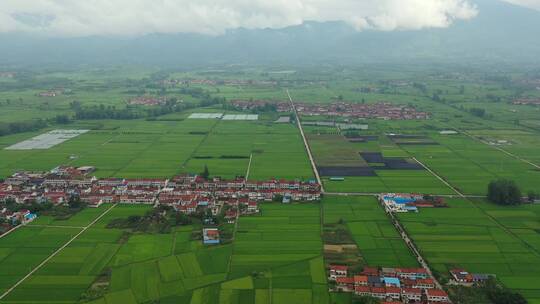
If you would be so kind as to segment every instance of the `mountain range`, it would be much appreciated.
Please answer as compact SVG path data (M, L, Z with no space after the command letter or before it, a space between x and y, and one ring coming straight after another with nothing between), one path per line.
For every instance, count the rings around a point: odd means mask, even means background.
M183 33L171 34L153 34L137 37L107 37L99 36L72 38L52 38L38 37L27 34L0 34L0 64L30 65L43 64L139 64L173 66L229 63L248 64L307 64L338 63L342 64L391 62L396 63L434 62L443 63L515 63L540 64L540 12L496 0L475 0L479 13L477 17L466 21L459 20L447 28L437 28L409 31L356 31L344 22L306 22L301 25L277 29L260 29L256 30L240 29L230 30L219 36Z

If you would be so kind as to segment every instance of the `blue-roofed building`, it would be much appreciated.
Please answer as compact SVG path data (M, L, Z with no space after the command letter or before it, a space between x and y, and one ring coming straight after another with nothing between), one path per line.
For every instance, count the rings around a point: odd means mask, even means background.
M385 284L386 287L401 287L400 280L398 278L394 277L384 277L383 280Z
M24 216L25 222L28 222L33 220L38 217L37 216L37 215L33 213L29 213Z
M410 212L418 212L418 209L415 203L424 198L420 195L408 194L383 194L378 197L384 205L386 210L389 212L403 212L401 213Z
M415 206L405 206L401 208L405 210L408 212L418 212L418 208Z

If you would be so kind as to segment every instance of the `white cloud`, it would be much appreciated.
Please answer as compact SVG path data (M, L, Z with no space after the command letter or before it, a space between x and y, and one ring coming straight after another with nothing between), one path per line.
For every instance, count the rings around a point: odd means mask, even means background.
M34 32L52 35L83 36L88 35L137 35L151 33L192 32L196 33L219 34L227 30L241 27L250 28L276 28L300 24L305 21L345 21L359 30L369 29L384 30L409 29L419 29L429 27L448 27L455 19L470 19L477 15L477 9L467 0L0 0L0 32Z
M531 8L538 10L540 10L540 0L503 0L505 1L514 4L526 7Z

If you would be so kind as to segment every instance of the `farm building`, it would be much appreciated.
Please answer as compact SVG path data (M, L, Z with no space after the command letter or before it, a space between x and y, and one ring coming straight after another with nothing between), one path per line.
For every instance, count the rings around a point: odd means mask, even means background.
M204 228L203 231L203 244L208 245L218 244L220 243L220 239L219 230L216 228Z
M427 208L440 207L447 207L447 206L443 199L439 197L434 197L426 195L410 194L402 194L388 193L379 195L379 200L383 205L386 211L389 212L405 213L408 212L418 212L419 207Z

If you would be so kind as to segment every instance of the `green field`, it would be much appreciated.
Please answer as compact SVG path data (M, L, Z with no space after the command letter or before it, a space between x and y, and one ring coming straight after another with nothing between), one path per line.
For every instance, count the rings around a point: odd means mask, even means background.
M540 107L511 105L513 98L540 97L539 90L522 84L535 73L513 70L509 72L491 69L381 65L361 67L299 67L287 72L277 67L236 65L199 70L126 67L22 70L22 76L0 81L0 135L0 160L0 180L19 170L49 170L58 165L96 166L96 177L167 178L180 173L201 173L206 165L211 175L232 178L249 174L250 181L277 178L308 180L314 176L297 124L274 124L278 117L291 115L285 112L232 109L226 102L234 99L288 101L287 89L295 102L324 104L339 100L367 103L385 102L410 105L432 114L430 120L388 120L309 116L301 117L303 122L343 122L368 125L368 130L358 130L356 136L369 138L363 142L349 142L346 131L335 127L303 126L317 167L373 167L376 176L346 176L343 181L322 180L328 193L365 193L398 192L449 195L457 194L436 176L440 177L465 195L486 195L488 182L500 178L512 179L524 194L540 191ZM110 220L145 214L150 206L116 206L96 223L88 226L112 205L83 210L64 221L47 215L0 238L0 293L4 292L81 231L87 229L3 299L1 303L91 303L100 304L133 303L254 303L259 304L318 303L351 303L350 294L329 294L326 276L325 233L337 227L350 235L348 242L357 245L362 265L414 267L418 264L373 196L325 195L321 203L293 204L261 203L259 214L241 217L236 227L226 224L226 230L235 232L232 243L211 247L201 245L199 224L175 227L168 234L147 234L107 228ZM532 303L540 303L540 236L540 206L501 207L476 199L448 199L449 208L422 208L419 213L399 215L400 221L437 275L447 276L449 268L462 267L472 272L493 273L506 286L523 294ZM54 129L87 129L91 131L47 150L14 151L3 148ZM380 152L384 158L399 158L414 164L417 159L433 171L382 168L382 163L369 163L360 156L360 152ZM259 114L259 121L229 121L214 119L188 119L191 112ZM79 108L130 111L135 117L111 118L77 118ZM173 108L127 105L129 99L139 96L157 96L177 101ZM63 87L67 91L56 97L38 97L38 93ZM39 128L20 130L21 124L43 122ZM442 130L457 130L457 135L440 135ZM174 84L164 84L163 80L179 80ZM208 80L204 83L189 83L193 80ZM69 122L56 119L65 115ZM415 136L401 139L394 135Z
M324 211L324 224L336 224L341 221L344 221L358 247L363 259L367 265L371 266L392 267L417 267L418 265L414 257L390 221L382 208L377 201L375 197L369 196L364 197L344 196L327 196L323 201Z
M540 294L537 286L530 283L539 280L540 268L540 237L537 231L540 227L538 221L540 210L539 206L501 207L482 201L470 201L462 199L452 199L448 201L450 208L432 209L423 209L417 214L399 214L400 220L422 254L433 268L441 274L447 275L449 269L456 267L462 267L472 272L494 274L508 287L517 290L529 299L536 301L540 300Z
M250 178L263 180L274 177L291 179L298 178L308 179L313 177L298 130L292 125L275 125L269 122L246 122L186 119L182 121L102 121L103 127L46 150L4 150L3 148L33 136L33 134L2 137L0 144L0 176L6 176L18 170L48 170L62 164L77 166L89 165L97 167L96 176L101 177L114 177L137 178L146 177L167 178L179 173L200 173L206 164L212 175L232 178L246 175L250 156L252 156ZM89 127L80 124L80 128Z
M144 303L157 300L167 303L267 303L273 297L273 303L285 303L292 298L305 303L328 303L329 297L327 290L324 263L321 255L322 245L320 237L320 209L318 204L282 206L269 204L262 207L261 216L241 218L234 244L211 247L203 246L201 240L191 240L192 229L201 229L194 226L178 227L168 234L130 234L126 239L124 230L104 228L111 219L143 214L149 210L149 206L117 206L105 205L96 209L87 209L67 220L61 221L46 217L41 218L29 226L21 228L2 239L2 253L0 265L2 269L2 293L80 230L76 224L86 227L106 211L110 211L72 242L3 299L1 303L73 303L90 299L97 303ZM274 222L281 223L276 228Z

